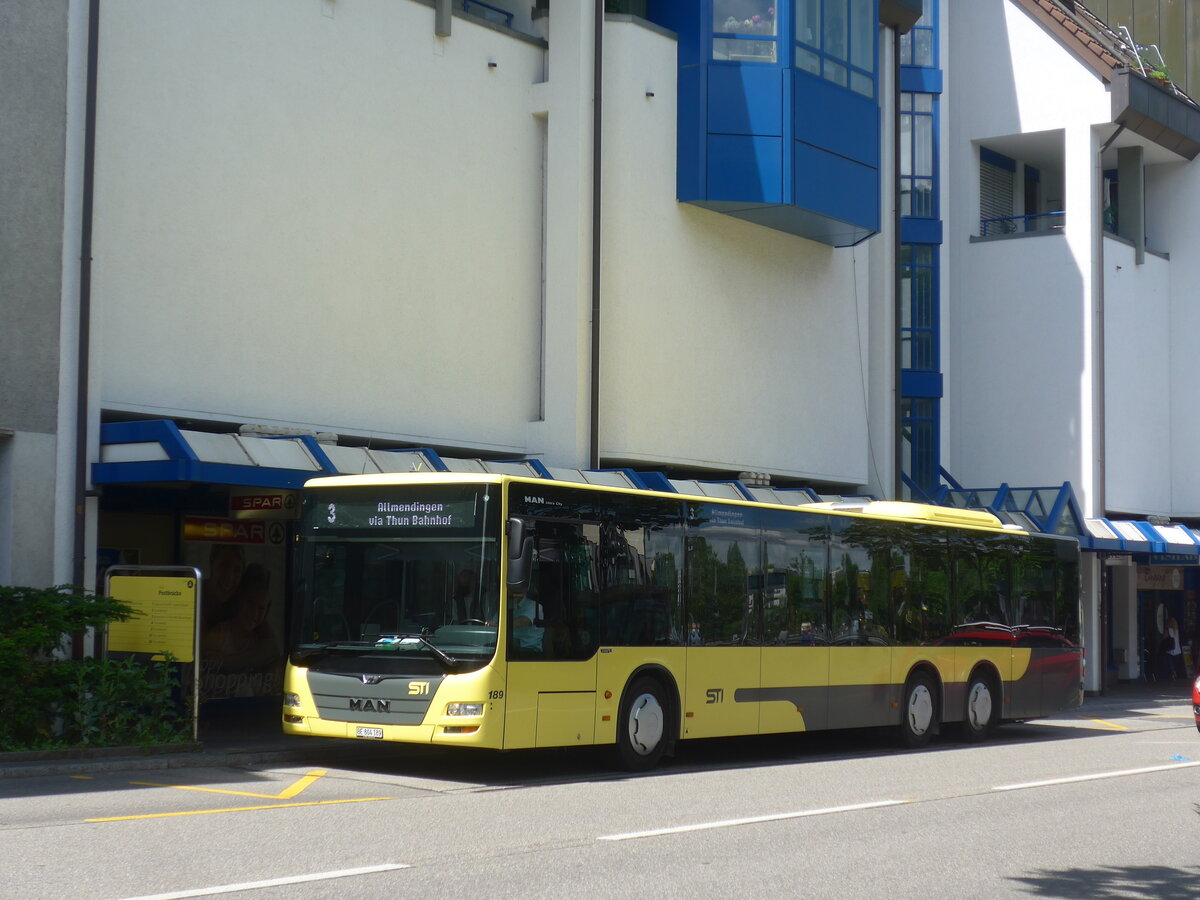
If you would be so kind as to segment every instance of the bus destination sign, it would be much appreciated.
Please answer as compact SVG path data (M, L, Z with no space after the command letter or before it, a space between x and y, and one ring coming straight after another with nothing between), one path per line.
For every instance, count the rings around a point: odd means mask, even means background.
M454 529L471 528L476 524L476 498L446 501L410 501L351 499L344 498L320 503L312 511L312 525L318 528L329 527L340 528L349 527L395 529Z

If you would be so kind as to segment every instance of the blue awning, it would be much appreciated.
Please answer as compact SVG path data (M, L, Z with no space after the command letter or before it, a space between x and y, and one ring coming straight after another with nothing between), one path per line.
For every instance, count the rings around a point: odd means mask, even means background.
M102 424L100 461L92 466L92 481L97 484L149 484L169 482L192 482L298 490L308 479L325 475L420 471L444 471L448 468L433 450L384 451L322 443L311 435L262 436L185 431L169 420Z
M1200 546L1194 533L1185 526L1178 524L1161 525L1145 521L1132 522L1147 538L1150 545L1149 553L1176 555L1190 557L1200 557Z

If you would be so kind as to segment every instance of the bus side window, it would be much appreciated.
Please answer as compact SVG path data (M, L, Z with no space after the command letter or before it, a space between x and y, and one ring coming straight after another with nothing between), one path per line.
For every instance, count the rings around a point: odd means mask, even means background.
M601 527L602 577L600 605L604 628L602 643L616 646L657 646L683 643L684 637L680 575L682 552L681 505L673 501L649 501L613 497L608 517Z
M775 535L768 532L765 548L767 570L763 606L765 643L812 646L828 644L829 638L823 589L825 580L825 548L823 543L813 543L806 534L786 533Z

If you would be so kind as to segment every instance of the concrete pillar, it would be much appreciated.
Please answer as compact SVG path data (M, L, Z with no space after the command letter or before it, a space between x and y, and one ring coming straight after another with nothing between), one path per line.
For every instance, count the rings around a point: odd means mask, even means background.
M1117 152L1118 166L1118 234L1134 243L1135 250L1135 264L1144 264L1145 256L1144 173L1142 146L1120 148Z
M530 425L528 447L542 451L547 464L586 468L590 454L590 369L592 121L594 9L591 3L557 3L549 17L549 54L547 82L534 86L532 113L546 118L546 144L544 169L542 418Z
M1136 680L1141 673L1140 649L1138 645L1136 569L1128 556L1107 560L1113 602L1112 615L1113 650L1117 667L1117 678L1123 680Z
M1096 553L1084 553L1081 557L1081 569L1083 618L1081 625L1081 636L1087 660L1084 684L1085 691L1098 692L1102 689L1102 645L1101 620L1099 604L1101 580L1101 563Z

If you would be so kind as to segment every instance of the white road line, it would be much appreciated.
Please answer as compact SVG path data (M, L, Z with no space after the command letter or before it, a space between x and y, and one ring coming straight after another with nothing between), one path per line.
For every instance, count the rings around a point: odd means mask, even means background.
M130 898L126 900L182 900L186 898L203 897L217 894L232 893L256 889L362 875L409 868L408 864L385 864L380 865L259 881L210 887Z
M1143 774L1200 766L1200 761L1189 761L1166 765L1077 776L993 787L992 791L1005 791L1091 781L1124 776Z
M699 831L713 829L838 813L851 811L886 807L911 802L907 800L887 800L836 807L792 812L703 823L637 832L600 836L596 840L618 841Z

